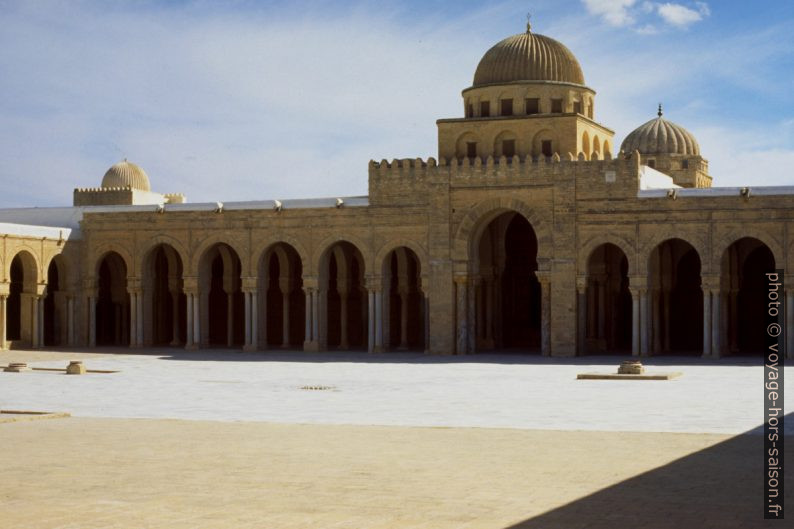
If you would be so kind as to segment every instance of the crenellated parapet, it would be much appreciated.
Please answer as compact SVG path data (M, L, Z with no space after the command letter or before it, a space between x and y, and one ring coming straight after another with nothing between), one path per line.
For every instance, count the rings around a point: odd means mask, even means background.
M427 186L432 178L441 178L454 187L471 186L528 185L549 185L558 180L575 181L598 189L602 183L606 188L618 186L634 195L638 191L640 174L640 155L636 152L630 155L621 154L614 159L607 153L602 160L594 156L589 159L581 152L578 156L568 153L562 156L556 153L549 157L518 156L445 158L411 159L395 159L390 162L384 159L380 162L370 161L369 168L370 200L377 205L381 197L393 204L423 202L420 195L427 192Z

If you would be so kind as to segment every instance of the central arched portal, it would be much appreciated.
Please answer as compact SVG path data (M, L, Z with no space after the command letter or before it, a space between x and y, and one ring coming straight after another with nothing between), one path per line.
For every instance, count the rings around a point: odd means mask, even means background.
M476 347L478 351L527 352L539 353L541 346L541 287L536 274L538 267L537 255L538 245L535 231L525 217L512 211L501 214L489 222L482 232L475 248L477 261L475 269L475 325Z

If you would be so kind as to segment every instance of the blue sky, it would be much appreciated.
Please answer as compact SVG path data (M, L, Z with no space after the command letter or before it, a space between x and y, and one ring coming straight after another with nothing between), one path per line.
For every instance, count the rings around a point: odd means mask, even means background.
M794 2L593 0L476 2L472 1L354 2L171 2L18 2L0 1L0 207L69 205L73 188L98 186L107 167L125 157L145 168L157 192L184 192L191 202L366 194L368 160L436 156L436 119L462 116L461 90L469 86L479 58L493 43L524 30L526 12L533 12L533 30L564 42L579 58L588 85L596 91L596 119L616 131L616 145L635 127L654 117L658 101L665 105L665 117L688 128L698 139L716 185L794 185Z

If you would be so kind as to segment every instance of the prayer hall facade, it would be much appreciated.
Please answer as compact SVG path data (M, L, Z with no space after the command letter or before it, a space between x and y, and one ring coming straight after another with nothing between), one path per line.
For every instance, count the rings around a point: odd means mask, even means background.
M417 351L440 355L494 352L564 356L611 353L629 355L689 354L714 358L763 352L766 272L794 265L794 188L755 186L764 175L748 175L747 187L715 187L694 135L659 113L617 144L610 129L596 120L596 98L571 50L529 28L494 45L480 60L471 86L462 91L462 117L438 120L438 158L370 161L368 196L219 203L189 203L183 195L153 192L146 171L126 160L110 167L98 188L74 190L72 207L0 209L0 346L5 347L96 347L100 346L303 350ZM787 341L794 339L794 277L785 276L785 298Z

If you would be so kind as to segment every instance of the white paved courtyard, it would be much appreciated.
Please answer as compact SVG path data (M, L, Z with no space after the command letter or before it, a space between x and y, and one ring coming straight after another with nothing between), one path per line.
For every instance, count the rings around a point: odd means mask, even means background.
M697 358L654 358L644 361L649 372L681 371L683 377L670 381L576 381L576 373L613 371L622 357L597 357L566 359L520 356L435 357L416 354L316 354L275 352L254 354L223 350L190 352L174 349L163 349L142 354L126 354L121 349L107 356L85 358L88 369L119 370L115 373L74 376L51 372L0 373L0 409L64 411L79 417L145 418L327 424L474 427L531 429L711 433L736 434L758 427L762 419L762 369L759 359L704 360ZM81 353L49 353L62 359L30 362L33 367L63 367ZM0 364L27 358L25 351L2 353ZM332 386L332 390L302 390L301 386ZM794 432L794 424L788 420L786 431Z

